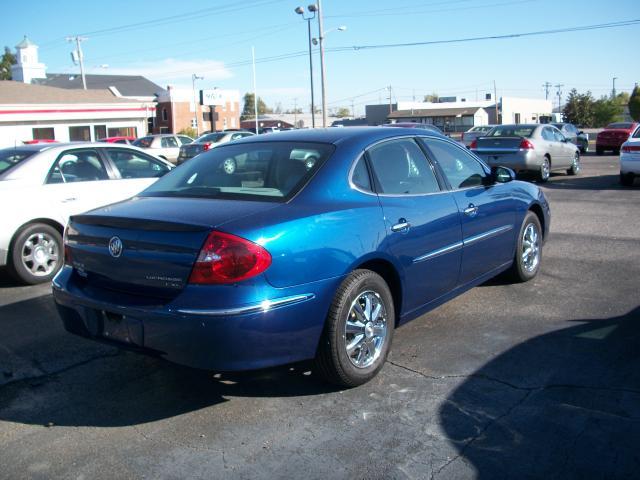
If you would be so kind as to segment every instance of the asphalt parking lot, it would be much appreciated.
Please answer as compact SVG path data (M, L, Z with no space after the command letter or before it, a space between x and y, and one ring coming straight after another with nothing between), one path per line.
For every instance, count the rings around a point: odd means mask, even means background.
M618 157L588 155L583 158L583 173L577 177L556 175L543 187L552 205L552 225L540 275L528 284L510 285L496 278L397 330L389 363L371 383L351 390L338 390L317 381L307 364L241 375L219 375L191 370L66 335L57 319L48 286L18 287L1 275L0 286L0 478L621 478L640 478L640 195L640 184L631 190L618 185Z

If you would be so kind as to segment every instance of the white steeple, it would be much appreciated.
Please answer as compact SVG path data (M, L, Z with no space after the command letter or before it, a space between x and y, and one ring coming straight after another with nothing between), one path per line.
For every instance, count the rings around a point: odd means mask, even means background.
M16 55L17 63L11 66L12 78L15 81L19 81L25 83L31 83L33 79L46 78L46 66L38 61L38 46L29 40L25 34L24 39L16 46Z

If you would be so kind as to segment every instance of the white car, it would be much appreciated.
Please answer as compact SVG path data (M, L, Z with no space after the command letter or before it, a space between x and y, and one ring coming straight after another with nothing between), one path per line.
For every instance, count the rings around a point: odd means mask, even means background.
M69 216L132 197L151 184L174 167L169 162L151 155L136 147L101 143L79 143L57 144L38 144L0 150L0 203L3 212L0 216L0 266L7 266L10 274L29 285L49 281L63 264L62 235Z
M148 150L155 155L171 162L175 164L179 155L181 146L192 143L195 140L185 135L163 134L156 134L154 135L150 135L136 139L132 144L137 147Z
M620 155L620 181L622 185L629 186L633 185L635 177L640 175L640 127L638 127L628 140L622 144Z

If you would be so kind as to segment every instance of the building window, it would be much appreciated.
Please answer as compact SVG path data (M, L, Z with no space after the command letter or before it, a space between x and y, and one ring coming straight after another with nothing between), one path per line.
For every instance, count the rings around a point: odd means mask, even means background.
M33 140L54 140L55 138L54 132L54 128L32 128Z
M104 125L95 125L94 128L94 139L97 141L106 137L107 137L107 133L106 126Z
M168 116L166 108L163 108L162 111L162 121L166 122L168 120Z
M521 122L521 115L520 113L516 113L514 114L515 118L515 124L520 124Z
M204 122L209 122L210 120L211 112L202 112L202 118Z
M115 128L108 128L108 137L120 136L133 137L137 137L137 127L119 127Z
M91 141L90 126L76 126L74 127L69 127L69 141Z
M160 127L160 129L159 129L161 134L171 133L170 132L168 127Z

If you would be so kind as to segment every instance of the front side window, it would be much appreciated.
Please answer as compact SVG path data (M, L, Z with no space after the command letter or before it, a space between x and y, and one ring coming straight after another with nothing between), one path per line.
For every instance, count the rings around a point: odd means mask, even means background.
M178 136L178 138L180 141L182 145L193 143L193 139L187 136Z
M439 191L439 186L432 169L420 148L412 139L400 139L382 143L371 148L367 151L376 180L378 192L382 194L425 194Z
M263 142L244 144L228 143L197 156L165 176L140 194L143 196L185 197L258 200L271 201L285 201L300 190L333 152L334 147L328 144L280 142Z
M423 140L442 169L452 188L457 189L475 187L484 185L485 180L488 175L481 163L465 150L446 141L428 138Z
M553 129L553 133L555 141L560 142L566 141L565 140L565 138L559 130L555 129Z
M118 148L107 149L106 152L111 161L115 164L122 178L126 179L137 178L150 178L161 177L171 169L168 166L142 153L127 149Z
M76 150L63 153L56 162L52 170L47 183L66 183L92 181L105 180L109 179L105 166L99 156L97 151L90 149L84 150Z
M544 140L549 141L555 141L555 137L553 131L554 130L549 127L544 127L542 131L542 136Z

